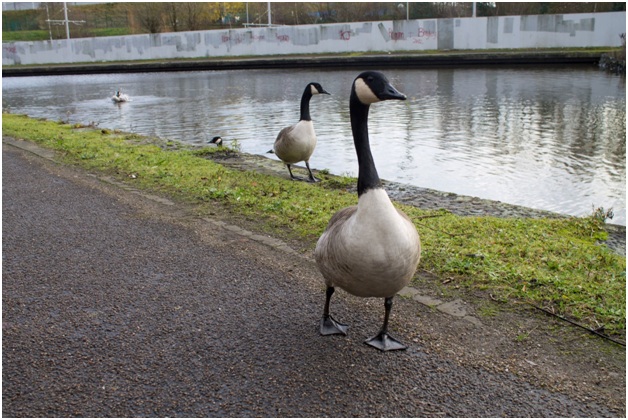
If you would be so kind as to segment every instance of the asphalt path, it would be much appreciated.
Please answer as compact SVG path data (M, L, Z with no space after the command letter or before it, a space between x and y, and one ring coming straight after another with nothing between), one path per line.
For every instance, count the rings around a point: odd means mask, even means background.
M334 296L332 311L340 321L351 324L348 337L321 337L316 330L325 299L321 276L301 259L207 222L179 206L160 203L77 170L60 165L4 144L2 159L3 257L2 296L3 330L2 413L4 417L129 417L133 416L224 417L600 417L617 415L604 407L538 388L515 376L468 366L423 350L422 338L402 328L402 318L422 317L421 308L401 300L394 310L390 328L411 346L406 351L383 353L363 344L363 340L378 330L384 310L379 300L353 298L341 292Z

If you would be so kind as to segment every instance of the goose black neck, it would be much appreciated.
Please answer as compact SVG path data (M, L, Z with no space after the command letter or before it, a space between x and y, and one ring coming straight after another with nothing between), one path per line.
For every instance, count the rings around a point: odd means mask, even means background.
M312 97L311 87L309 84L305 89L302 96L301 100L300 109L300 120L307 121L311 121L311 118L309 110L309 104Z
M350 114L351 124L355 147L359 166L358 183L357 187L359 196L370 189L379 188L382 186L375 166L370 147L368 132L368 120L369 106L361 103L354 92L352 92L350 102Z

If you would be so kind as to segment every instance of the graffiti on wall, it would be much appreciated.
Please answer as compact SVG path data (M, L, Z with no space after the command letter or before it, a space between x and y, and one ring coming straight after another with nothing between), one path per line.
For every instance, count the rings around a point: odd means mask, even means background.
M217 55L246 55L338 52L343 51L367 51L443 49L530 48L551 48L581 46L621 46L622 42L617 35L625 32L625 11L600 14L556 15L482 18L432 19L369 22L349 24L305 25L294 27L218 30L172 34L136 35L83 39L7 43L3 45L3 65L63 63L89 61L188 58ZM547 31L556 34L550 37L544 36ZM541 36L531 36L536 32Z
M227 44L238 45L244 43L246 39L248 39L254 42L258 41L263 41L267 38L263 35L243 34L234 34L231 33L227 34L221 34L221 42Z
M431 30L424 27L412 28L397 28L395 27L387 29L381 22L378 26L379 30L386 42L393 41L410 41L415 44L422 44L426 41L438 39L436 30Z
M418 32L415 36L412 32L410 35L411 38L413 43L418 44L422 44L425 42L423 41L436 40L437 38L437 32L435 31L428 30L424 28L419 28Z

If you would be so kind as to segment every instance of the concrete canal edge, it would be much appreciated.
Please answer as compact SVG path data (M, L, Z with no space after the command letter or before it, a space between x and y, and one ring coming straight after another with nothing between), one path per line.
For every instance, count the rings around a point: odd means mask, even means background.
M459 299L449 302L444 302L438 299L420 294L418 289L411 287L406 287L397 294L410 299L458 319L466 321L472 326L482 326L480 319L468 314L469 308L465 302ZM308 259L309 257L297 252L282 240L266 235L257 234L241 227L218 220L203 217L202 220L220 229L224 229L234 234L265 245L298 258ZM3 136L3 143L33 154L39 157L58 164L62 164L56 157L55 152L37 145L29 141L21 140ZM173 206L177 204L166 198L141 191L134 188L107 175L88 174L102 182L113 185L131 193L136 194L144 198L166 206Z
M39 76L83 74L183 71L226 70L315 68L332 69L354 69L383 68L414 69L440 67L486 66L555 65L586 65L597 66L603 53L599 50L551 50L469 51L453 51L421 53L372 53L321 55L289 55L266 57L210 58L113 62L17 66L3 66L2 77Z

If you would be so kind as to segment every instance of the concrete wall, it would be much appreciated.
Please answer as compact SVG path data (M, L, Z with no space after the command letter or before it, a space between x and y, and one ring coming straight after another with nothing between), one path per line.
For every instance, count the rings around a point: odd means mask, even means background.
M608 12L610 13L436 19L309 25L185 32L48 41L3 43L2 65L92 62L160 59L296 54L439 50L457 50L621 46L620 34L626 33L626 12Z

